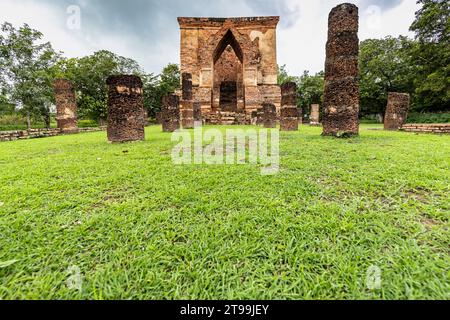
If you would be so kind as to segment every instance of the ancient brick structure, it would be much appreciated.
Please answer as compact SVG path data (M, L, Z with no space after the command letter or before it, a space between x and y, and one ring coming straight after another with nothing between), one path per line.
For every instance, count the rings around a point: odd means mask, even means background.
M280 17L256 17L254 18L178 18L181 32L181 73L192 73L193 89L193 100L201 105L204 120L208 123L230 123L251 122L251 112L261 108L263 102L272 103L280 110L281 94L277 81L276 36L276 28Z
M142 81L138 76L122 75L118 76L112 76L108 78L107 83L109 87L108 92L108 140L113 143L118 143L141 140L145 140L145 126L143 98Z
M359 45L358 33L359 25L359 20L358 9L355 5L346 3L333 8L329 16L329 29L328 40L326 50L327 55L325 69L325 85L323 119L324 135L341 136L346 136L357 135L359 132L359 72L358 67Z
M164 97L163 100L163 108L161 112L161 121L164 132L173 132L180 129L180 117L179 96L172 94Z
M182 73L182 89L181 112L181 125L183 129L190 129L194 128L194 110L193 91L192 78L192 74L188 73Z
M388 95L388 101L387 108L385 116L384 126L385 130L397 130L401 129L406 122L409 110L410 104L410 95L405 93L398 93L390 92Z
M32 129L28 130L3 131L0 131L0 142L12 141L19 140L23 140L40 138L53 137L53 136L66 135L68 132L64 132L60 129ZM79 128L75 133L95 132L100 131L105 131L107 127L97 127L95 128Z
M276 128L277 122L277 111L275 105L268 103L263 103L263 107L262 108L263 112L262 114L261 121L264 127L267 128Z
M196 124L198 123L202 123L203 120L202 115L201 104L198 102L194 102L193 106L194 114L194 120Z
M281 102L281 108L280 127L281 131L298 131L299 125L299 111L297 107L297 86L295 82L290 82L281 86L282 101Z
M310 123L310 125L315 126L319 126L320 124L320 105L316 104L312 104L314 105L311 105Z
M57 114L56 118L57 122L57 127L64 133L74 133L78 131L77 122L77 108L75 90L73 85L70 80L62 79L56 79L53 84L56 104Z
M401 130L406 132L421 133L446 134L450 134L450 124L448 123L446 124L406 124L402 126Z

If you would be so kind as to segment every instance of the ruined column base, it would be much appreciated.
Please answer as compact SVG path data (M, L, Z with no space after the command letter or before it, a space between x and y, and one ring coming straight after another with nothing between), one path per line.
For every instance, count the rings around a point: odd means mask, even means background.
M187 101L183 101L182 105L181 116L181 127L184 129L193 129L195 125L193 103Z
M345 113L341 112L339 113L333 108L329 108L332 110L327 110L328 114L324 117L323 124L323 136L327 136L342 137L342 138L355 136L359 136L359 115L353 112L354 108L351 108L351 112Z

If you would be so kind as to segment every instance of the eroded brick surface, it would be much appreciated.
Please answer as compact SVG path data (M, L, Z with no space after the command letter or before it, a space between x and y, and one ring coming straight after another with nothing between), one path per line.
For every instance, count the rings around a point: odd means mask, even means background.
M145 139L145 114L143 100L142 81L138 76L121 75L119 76L112 76L107 79L108 91L108 141L116 143L143 140Z
M282 97L281 104L280 123L280 127L281 131L298 131L299 123L299 111L297 107L297 86L295 82L290 82L281 86L281 91Z
M161 112L161 121L163 129L163 132L173 132L180 129L180 116L179 97L173 94L163 97L163 108Z
M53 84L56 104L57 114L56 118L57 124L58 129L60 129L62 133L74 133L78 131L77 122L77 107L75 90L73 85L70 80L62 79L56 79Z
M262 112L261 121L264 127L267 128L276 128L277 120L277 113L275 105L268 103L264 103L263 105Z
M279 111L281 104L281 93L277 81L276 36L276 28L280 17L258 17L255 18L178 18L181 34L181 73L192 73L193 89L193 102L200 104L204 121L208 124L223 121L227 123L234 117L233 123L251 123L251 112L261 109L263 103L273 103Z
M388 101L387 108L385 116L384 126L385 130L397 130L401 129L406 122L409 110L410 104L410 95L406 93L396 93L392 92L388 94Z
M310 125L315 126L321 125L320 124L320 105L316 104L312 104L314 105L311 105L310 123Z
M182 128L187 129L194 128L194 108L193 93L192 74L188 73L182 73L182 90L181 113L181 124Z
M359 134L359 74L358 65L359 45L358 32L359 24L358 7L349 3L336 6L329 15L329 31L326 49L327 56L325 66L325 85L324 100L323 121L324 135L341 136L349 136ZM314 125L316 119L312 119Z

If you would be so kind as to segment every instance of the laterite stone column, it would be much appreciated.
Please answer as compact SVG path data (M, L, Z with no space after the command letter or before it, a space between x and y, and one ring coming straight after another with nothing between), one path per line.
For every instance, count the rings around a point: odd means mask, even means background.
M281 131L298 131L299 125L299 110L297 107L297 86L295 82L290 82L281 86L282 99L281 106L281 110L280 127Z
M145 126L143 97L142 82L140 78L136 76L126 75L110 76L107 81L108 88L108 126L107 130L108 136L108 140L113 143L118 143L145 140Z
M62 133L74 133L78 132L77 121L77 111L76 96L74 87L70 80L63 79L56 79L53 84L56 104L57 114L56 118L57 122L58 129L60 129Z
M182 86L181 119L181 125L183 129L190 129L194 128L194 112L193 95L192 74L188 73L182 73Z
M201 103L197 102L194 102L193 106L194 114L194 121L196 125L199 124L201 124L203 120L202 115Z
M385 130L397 130L401 129L406 122L410 106L410 95L406 93L396 93L392 92L388 94L388 101L386 113L385 117L384 126Z
M179 98L177 95L171 94L163 98L163 109L161 113L161 120L164 133L165 132L173 132L180 129L180 117Z
M359 50L359 43L358 34L359 24L358 7L352 4L345 3L333 8L329 16L329 29L328 40L326 50L327 56L325 70L325 85L323 119L323 135L330 136L345 137L359 134L359 111L360 107L359 82L359 68L358 64Z
M310 123L310 125L315 126L319 126L320 124L320 105L316 104L312 104L314 105L311 105Z
M275 105L270 103L263 103L263 108L262 123L265 128L276 128L277 115L277 111Z

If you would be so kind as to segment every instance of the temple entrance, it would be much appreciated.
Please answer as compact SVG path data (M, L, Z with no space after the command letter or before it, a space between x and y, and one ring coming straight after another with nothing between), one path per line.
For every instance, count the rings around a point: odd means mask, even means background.
M237 85L236 81L223 81L220 86L220 109L221 111L232 112L236 112L237 110Z
M213 111L225 113L235 113L244 107L243 65L243 56L242 51L231 31L228 31L218 45L214 55L214 75L213 98Z

